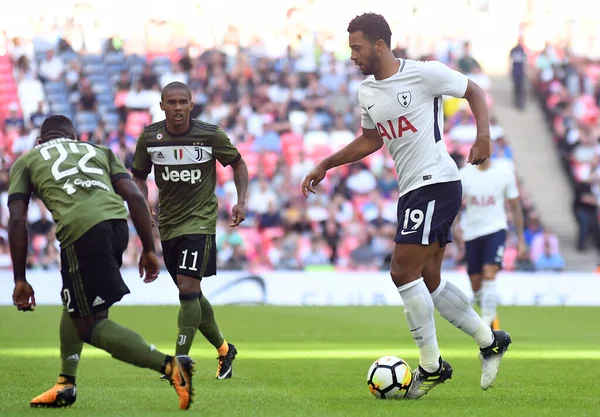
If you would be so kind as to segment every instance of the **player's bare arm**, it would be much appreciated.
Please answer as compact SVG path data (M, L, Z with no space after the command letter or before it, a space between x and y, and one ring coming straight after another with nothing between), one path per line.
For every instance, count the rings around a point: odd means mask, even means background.
M232 207L232 222L230 223L230 227L235 227L245 220L246 197L249 179L247 165L241 156L237 161L231 164L233 171L233 176L234 182L237 192L237 204Z
M148 187L146 179L144 179L137 177L134 173L133 178L133 180L146 201L146 204L150 212L151 216L151 222L152 226L156 226L155 225L154 217L156 214L151 206L149 201L148 198Z
M147 200L142 194L134 182L127 178L123 178L114 183L115 190L127 203L133 223L142 243L143 249L139 264L140 270L140 278L145 270L145 282L152 282L158 277L159 269L159 262L155 252L152 230L152 221L147 204Z
M490 119L489 112L484 91L474 82L469 80L464 97L468 102L475 119L477 130L477 136L469 154L468 162L475 165L480 164L491 156L491 145L489 121Z
M9 202L9 210L8 233L9 245L13 263L13 272L15 284L13 295L13 303L17 306L18 310L25 311L33 310L36 304L33 289L30 284L26 281L26 267L28 240L27 224L27 218L28 200L20 199Z
M302 193L307 198L309 192L315 194L316 192L313 187L315 187L322 181L325 176L327 171L332 168L358 161L375 152L383 146L383 141L377 129L363 129L363 133L350 143L339 151L326 158L322 161L307 175L302 183Z
M524 233L524 219L523 212L519 197L512 199L507 199L511 210L516 231L518 239L517 247L519 259L524 259L527 255L527 247L525 242Z

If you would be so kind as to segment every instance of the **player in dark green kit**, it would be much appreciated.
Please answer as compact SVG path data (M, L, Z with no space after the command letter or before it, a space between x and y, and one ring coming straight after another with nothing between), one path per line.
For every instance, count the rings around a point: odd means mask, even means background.
M28 240L27 227L27 213L30 196L34 192L50 211L57 226L56 234L61 246L61 263L63 311L60 328L62 371L54 387L32 400L32 407L60 407L72 405L76 399L75 374L84 341L109 353L115 358L136 366L148 368L164 374L173 384L180 400L180 408L188 409L192 398L192 378L194 363L188 356L170 356L160 352L145 342L141 336L109 319L108 308L130 292L120 274L122 255L128 244L127 210L123 200L127 202L133 222L142 242L143 250L139 264L141 278L145 275L145 282L153 282L159 274L159 263L153 243L151 218L145 200L122 164L109 148L78 141L71 120L59 115L47 118L42 125L40 143L17 160L11 168L8 203L10 215L8 232L15 284L13 302L20 311L32 311L35 306L34 290L26 279L26 264Z
M232 211L231 227L237 227L245 218L245 202L248 183L248 173L246 164L223 130L214 125L191 119L193 104L190 90L184 83L174 82L166 85L162 92L160 105L165 114L165 120L146 127L138 140L132 166L133 178L147 198L148 192L146 180L152 169L159 192L160 211L158 218L165 265L179 290L180 308L178 319L178 338L176 344L176 355L187 355L198 330L217 349L218 355L217 379L226 379L232 377L232 363L237 353L236 347L225 340L215 320L213 308L201 291L201 279L216 274L216 249L215 238L218 207L215 191L216 185L216 163L232 167L238 200Z

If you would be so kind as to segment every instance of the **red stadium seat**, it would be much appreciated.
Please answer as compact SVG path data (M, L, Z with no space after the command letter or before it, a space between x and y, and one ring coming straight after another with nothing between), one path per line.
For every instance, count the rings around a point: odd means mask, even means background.
M139 136L145 127L151 124L151 117L149 113L144 111L134 111L128 114L126 125L126 132L131 135L135 136Z
M274 152L268 152L261 155L261 159L260 163L262 167L263 172L270 178L272 177L275 172L278 163L280 159L280 155Z
M12 65L4 63L0 63L0 74L7 75L11 75L12 77L13 70Z
M115 98L114 103L116 108L123 107L125 106L125 103L128 95L128 91L120 91L115 94Z
M218 184L221 185L230 180L233 178L233 172L231 168L229 167L223 167L217 160L216 165L216 172L217 176Z

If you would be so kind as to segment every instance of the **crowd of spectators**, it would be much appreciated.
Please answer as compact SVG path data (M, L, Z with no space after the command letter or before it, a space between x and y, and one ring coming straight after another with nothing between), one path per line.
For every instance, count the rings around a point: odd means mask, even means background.
M578 224L577 250L582 251L594 249L600 253L600 226L598 220L598 204L600 197L600 108L600 61L576 55L571 52L570 48L548 42L543 50L529 52L529 63L532 69L531 80L550 129L561 159L563 168L571 183L573 191L572 213Z
M356 101L357 89L363 77L349 60L338 58L332 53L290 48L279 59L265 56L260 47L240 47L233 53L210 48L197 54L190 48L176 49L167 54L125 55L120 42L110 38L105 42L102 54L81 54L62 38L56 44L36 43L26 39L14 39L0 68L8 68L18 91L5 106L0 137L2 224L6 224L6 199L7 171L14 160L33 146L38 135L40 123L48 114L63 113L74 119L81 140L110 146L130 169L137 137L144 126L164 118L159 106L161 87L174 80L188 83L195 103L193 117L222 126L248 163L251 180L246 221L236 230L226 226L236 197L230 169L218 166L219 221L217 229L218 263L220 268L261 270L290 269L387 270L396 226L397 183L391 159L384 148L360 162L333 170L322 184L317 195L304 200L300 192L300 181L316 162L353 140L360 128L360 114ZM542 226L525 190L520 190L527 221L526 239L530 249L530 259L517 260L515 236L511 226L505 256L505 269L562 269L563 265L547 260L559 255L557 238ZM457 165L462 166L476 132L473 118L465 100L444 98L445 125L444 140ZM31 268L56 268L59 262L58 247L50 214L38 200L30 205L29 220L32 239L29 262ZM470 51L468 41L443 54L409 57L424 60L436 58L471 77L489 93L490 81ZM493 157L512 163L512 150L501 126L492 119ZM444 264L444 269L464 269L464 247L460 244L449 245ZM135 231L131 227L131 240L124 262L126 266L135 266L140 248ZM3 227L0 231L0 266L11 267ZM151 204L157 207L157 191L151 175L149 179ZM395 48L397 57L408 58L406 49ZM493 113L493 97L487 96Z

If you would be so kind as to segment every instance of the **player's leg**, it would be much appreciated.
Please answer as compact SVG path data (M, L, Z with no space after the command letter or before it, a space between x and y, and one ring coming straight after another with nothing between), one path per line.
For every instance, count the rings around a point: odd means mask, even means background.
M178 325L178 336L175 351L176 355L187 355L191 348L195 335L202 320L202 309L200 304L201 288L199 279L180 274L176 275L179 292L180 308L177 321Z
M482 246L479 238L465 242L465 255L467 266L467 271L470 280L474 298L474 305L481 307L481 288L483 276L483 255Z
M497 313L498 297L496 278L497 273L501 270L503 264L504 250L506 238L506 230L501 230L485 237L482 247L483 251L483 278L481 292L481 315L483 320L495 330L499 330L499 321Z
M431 292L433 301L435 307L443 317L455 326L475 339L481 348L489 347L492 344L494 337L490 328L475 311L469 303L466 295L460 289L450 282L444 280L441 276L441 267L444 257L445 247L438 246L435 253L425 266L421 272L423 276L428 288Z
M202 310L202 321L199 327L200 331L209 343L213 345L217 351L218 358L218 364L216 374L217 379L227 379L233 377L233 361L238 354L236 346L231 343L227 342L217 324L212 306L206 297L202 295L200 302Z
M432 223L436 209L436 184L412 191L401 197L398 203L398 229L394 240L396 244L391 259L391 276L402 298L406 318L411 333L420 353L419 365L413 373L413 381L407 394L407 398L418 398L428 393L430 389L450 378L453 370L448 363L442 361L437 341L434 317L434 307L431 295L422 277L421 271L436 251L436 247L432 243L432 237L436 235L435 224Z
M426 281L430 283L429 288L432 292L432 296L435 307L443 317L455 326L472 337L480 347L479 356L482 368L481 385L482 389L488 389L495 380L499 370L500 363L511 342L511 337L504 331L493 331L477 314L469 303L466 295L455 285L441 278L441 266L445 252L442 247L425 267L422 273Z
M481 307L481 299L482 295L481 290L483 275L482 273L480 274L469 274L469 278L471 286L473 293L473 302L476 307Z
M75 327L67 311L66 304L63 307L59 329L61 364L61 370L55 385L47 391L34 398L29 404L33 407L47 407L51 408L68 406L72 404L76 401L76 375L83 345L83 341L81 340Z
M416 244L397 244L392 255L391 268L391 276L402 298L405 316L412 336L419 350L419 366L413 373L413 381L407 394L407 398L420 398L436 385L450 378L452 374L452 369L447 362L442 361L438 345L434 317L434 305L430 293L421 276L421 270L431 256L434 245L427 246Z
M187 354L191 348L194 338L202 320L202 308L200 303L201 293L201 275L206 247L196 240L194 235L184 235L162 242L164 260L167 268L179 290L180 308L177 321L178 325L178 333L175 350L176 354Z
M462 185L460 181L439 184L429 187L430 197L434 197L436 206L429 217L430 241L432 248L431 255L419 272L423 277L428 289L431 293L434 305L443 317L462 330L474 337L481 347L486 347L491 345L493 341L491 330L481 319L470 305L465 294L451 283L447 282L441 278L441 268L444 257L445 247L447 243L452 241L451 229L462 202ZM478 272L479 257L473 245L469 245L471 250L470 274Z
M500 269L497 265L487 264L484 267L483 278L481 288L481 316L484 322L494 330L499 330L499 321L497 313L498 296L496 280L496 276Z
M122 255L127 245L128 239L127 223L120 219L100 223L91 229L72 245L63 249L67 261L66 272L63 276L63 292L68 300L66 306L81 340L109 353L115 358L135 366L152 369L168 376L173 384L180 400L180 408L188 409L193 394L192 387L193 361L187 356L169 356L157 350L154 346L149 344L137 333L113 321L108 318L108 308L130 292L120 274Z
M174 387L179 397L179 404L181 409L188 409L193 399L193 393L192 379L194 371L194 363L190 357L183 355L173 357L157 350L154 345L150 345L136 332L118 324L108 318L108 309L101 311L95 311L88 305L84 310L92 314L75 318L76 315L80 314L79 307L74 311L73 321L82 340L91 345L107 352L114 358L135 366L151 369L167 376Z
M217 379L227 379L233 376L232 365L237 353L237 348L232 344L226 341L216 321L214 311L208 300L203 293L200 299L202 313L202 320L199 326L199 330L209 343L213 345L217 351L218 357L218 365L216 375ZM216 275L216 246L215 235L206 235L206 242L207 247L205 251L206 256L203 260L203 277L207 277Z

